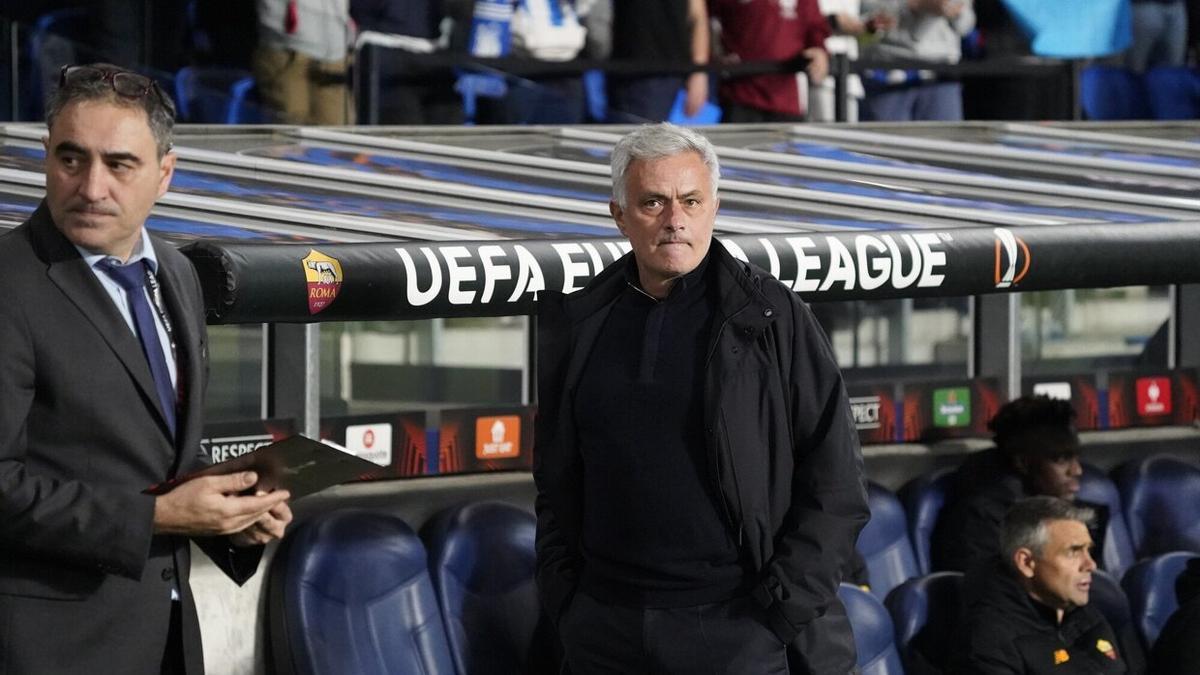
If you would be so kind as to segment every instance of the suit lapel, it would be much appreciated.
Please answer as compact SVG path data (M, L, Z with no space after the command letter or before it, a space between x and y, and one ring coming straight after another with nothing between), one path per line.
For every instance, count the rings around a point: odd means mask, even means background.
M164 433L169 433L150 369L140 343L86 263L75 248L55 227L43 203L31 219L31 228L35 247L42 258L48 265L47 276L95 328L123 365L138 388L157 416Z

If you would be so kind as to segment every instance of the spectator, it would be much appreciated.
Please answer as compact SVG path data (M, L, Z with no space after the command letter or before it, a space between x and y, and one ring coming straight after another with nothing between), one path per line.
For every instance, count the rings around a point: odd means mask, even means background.
M1183 675L1195 672L1200 661L1200 557L1189 560L1184 571L1176 580L1176 591L1179 607L1167 622L1154 644L1151 654L1151 675Z
M253 60L253 69L262 102L277 114L281 122L292 124L348 124L353 122L352 107L346 82L349 50L353 31L350 19L348 0L257 0L259 41Z
M729 61L783 61L804 57L806 79L798 73L776 73L739 77L724 81L719 89L724 121L734 123L804 121L808 105L809 86L825 81L829 63L824 44L831 32L815 0L796 0L789 2L774 0L710 0L711 13L720 23L722 48Z
M970 456L956 472L946 505L939 516L931 541L934 568L966 571L977 561L998 553L1000 529L1004 514L1019 498L1033 496L1051 496L1074 501L1080 487L1079 478L1082 472L1079 441L1074 425L1075 413L1069 402L1040 396L1019 398L1003 406L988 424L994 435L995 447ZM1101 522L1107 522L1107 512L1103 506L1087 504L1095 512L1102 513ZM1101 527L1092 534L1097 541L1103 531Z
M1092 544L1087 525L1092 516L1090 510L1053 497L1034 497L1017 502L1004 519L1001 553L973 568L964 581L964 615L962 625L964 639L956 643L960 652L953 657L960 667L952 672L1011 675L1128 673L1128 667L1114 630L1099 611L1088 604L1092 573L1097 567L1090 554Z
M431 53L443 49L442 26L445 18L444 3L439 0L350 0L350 14L360 32L357 38L358 45L372 45L368 60L376 70L381 81L376 122L387 124L427 125L432 124L460 124L464 121L461 100L454 91L448 69L438 70L418 66L410 55ZM357 115L361 122L370 120L370 112L360 109ZM355 66L361 68L367 65L361 61Z
M654 2L642 2L638 0L613 0L611 46L613 59L674 64L688 63L707 64L710 52L710 38L706 0L661 0ZM609 94L610 122L654 122L666 120L681 84L686 89L685 112L688 116L695 115L708 99L708 76L706 72L695 72L683 78L677 75L627 76L609 75Z
M961 39L975 27L973 0L864 0L863 7L867 13L883 11L895 14L898 20L897 25L886 32L881 40L866 51L865 58L878 61L917 60L949 64L958 63L961 57ZM956 121L963 120L961 86L956 80L939 76L928 70L915 71L911 77L907 68L878 73L867 81L867 92L864 119L883 121L935 120Z
M1188 9L1184 0L1132 0L1133 18L1133 41L1125 56L1125 66L1137 74L1158 66L1177 67L1185 65L1187 53Z
M878 12L868 17L861 16L861 0L820 0L819 6L832 31L832 35L825 40L825 48L830 55L843 54L851 61L859 60L859 38L890 29L895 24L895 17L885 12ZM815 122L836 122L836 104L834 99L836 86L834 77L829 77L814 87L810 87L808 120ZM866 95L861 79L857 74L850 74L847 80L846 121L854 122L859 120L859 101Z

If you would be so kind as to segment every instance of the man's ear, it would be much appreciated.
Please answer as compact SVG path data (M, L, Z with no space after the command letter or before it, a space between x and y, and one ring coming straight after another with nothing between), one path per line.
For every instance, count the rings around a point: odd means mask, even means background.
M622 235L625 235L625 227L623 222L624 216L623 210L615 200L610 200L609 205L610 214L612 217Z
M1021 547L1014 551L1012 561L1014 566L1020 575L1027 579L1033 578L1036 565L1036 560L1033 551L1025 547Z

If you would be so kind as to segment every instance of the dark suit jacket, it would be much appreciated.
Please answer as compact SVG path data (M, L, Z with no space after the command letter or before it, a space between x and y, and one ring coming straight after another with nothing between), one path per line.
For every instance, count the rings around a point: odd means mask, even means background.
M170 438L141 345L73 245L57 230L44 202L27 222L0 238L0 437L0 673L157 673L167 639L173 582L177 581L182 596L184 657L190 674L203 672L198 618L188 586L189 548L187 538L152 535L154 499L141 490L205 462L199 444L207 369L207 342L199 280L191 264L168 243L155 239L160 281L176 336L182 401L178 416L178 440ZM237 582L245 581L255 568L262 550L234 551L223 538L200 543Z

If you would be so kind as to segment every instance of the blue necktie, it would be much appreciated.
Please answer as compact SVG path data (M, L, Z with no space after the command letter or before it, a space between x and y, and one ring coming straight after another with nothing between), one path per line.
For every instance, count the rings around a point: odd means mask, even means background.
M176 429L176 396L152 312L145 294L145 276L148 272L145 260L134 264L124 266L117 264L114 260L108 259L100 262L100 267L123 288L129 301L137 334L148 362L150 369L172 438L174 438Z

